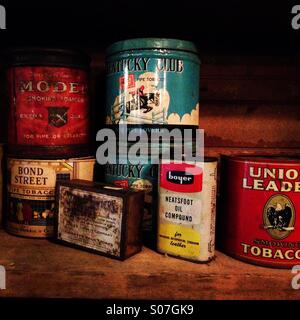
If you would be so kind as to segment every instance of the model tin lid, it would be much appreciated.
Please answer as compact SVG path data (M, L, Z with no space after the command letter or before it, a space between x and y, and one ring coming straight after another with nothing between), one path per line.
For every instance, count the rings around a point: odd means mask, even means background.
M198 55L198 51L196 45L192 42L184 40L173 39L159 38L135 38L137 39L132 39L121 41L116 42L109 46L106 51L106 55L112 55L119 52L134 50L153 49L159 49L174 50L190 52Z
M2 54L8 65L13 66L40 66L38 65L47 66L65 66L86 68L89 67L91 59L88 55L83 52L79 50L56 48L29 47L28 47L12 48L5 50Z

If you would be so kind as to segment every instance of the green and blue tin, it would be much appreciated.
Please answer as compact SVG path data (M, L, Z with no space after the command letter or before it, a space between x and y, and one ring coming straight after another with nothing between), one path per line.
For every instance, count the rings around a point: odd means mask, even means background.
M192 43L187 41L170 39L143 38L122 41L114 43L107 49L106 68L107 81L106 120L106 124L148 124L158 126L176 125L199 126L199 85L200 63L196 46Z
M151 135L154 131L158 132L164 130L148 125L144 125L126 126L122 125L114 126L107 126L107 128L113 129L118 138L116 148L117 151L116 162L112 163L107 163L104 167L104 180L108 183L110 183L120 187L131 188L145 191L144 219L143 220L143 231L154 234L156 224L158 199L158 163L162 156L166 156L170 159L181 157L184 151L184 148L188 148L194 152L195 144L195 138L189 141L185 141L184 146L178 141L165 138L158 141L151 140ZM140 138L139 140L140 152L138 156L133 156L136 163L130 162L130 154L131 148L136 144L133 142L129 142L129 135L133 130ZM149 152L141 152L143 147ZM142 130L145 135L142 135ZM175 155L175 150L178 152Z
M155 224L156 215L153 213L156 211L157 203L157 188L158 170L158 166L150 163L146 164L123 164L120 163L116 164L105 164L105 181L114 185L127 188L132 188L137 190L141 190L145 191L144 215L143 220L143 231L152 231ZM121 160L122 154L117 160Z

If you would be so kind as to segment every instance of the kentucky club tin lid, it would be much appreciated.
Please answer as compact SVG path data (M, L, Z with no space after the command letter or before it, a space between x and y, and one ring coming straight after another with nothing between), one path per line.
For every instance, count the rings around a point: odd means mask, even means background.
M198 54L197 48L193 42L182 40L175 39L157 38L137 38L135 39L131 39L117 42L108 47L106 53L108 55L112 55L119 52L126 51L134 50L153 49L165 49L183 51L192 52L190 53Z

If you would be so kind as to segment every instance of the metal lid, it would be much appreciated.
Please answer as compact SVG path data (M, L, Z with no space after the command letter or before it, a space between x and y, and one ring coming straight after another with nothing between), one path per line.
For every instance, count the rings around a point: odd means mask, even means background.
M287 156L279 155L277 156L264 154L252 155L241 154L239 155L235 155L231 156L227 155L221 155L222 160L246 163L250 163L271 164L294 164L299 165L300 163L300 156L294 155L296 156Z
M162 49L175 50L191 52L191 53L198 54L198 50L194 43L189 41L173 39L159 38L138 38L134 39L131 39L117 42L108 47L106 53L108 55L112 55L119 52L132 50L155 49Z
M12 48L7 50L2 53L8 65L17 66L36 66L40 65L47 66L63 66L78 67L87 68L89 65L91 60L89 56L82 52L78 50L54 48L27 47L29 48Z

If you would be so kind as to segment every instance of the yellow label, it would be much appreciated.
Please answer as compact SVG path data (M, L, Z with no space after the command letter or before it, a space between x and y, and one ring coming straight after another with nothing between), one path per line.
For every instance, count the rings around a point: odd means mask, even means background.
M9 192L11 196L19 199L40 200L54 200L55 196L55 188L57 175L62 174L69 175L69 179L80 179L92 181L95 161L93 158L87 159L88 158L69 159L67 163L65 160L34 160L10 159L8 165L10 171L11 180L10 178Z
M158 246L163 252L190 258L192 257L196 258L199 257L200 251L200 234L196 231L189 227L185 227L181 225L171 224L165 224L163 223L159 225Z

